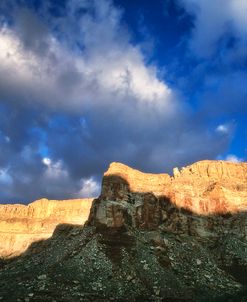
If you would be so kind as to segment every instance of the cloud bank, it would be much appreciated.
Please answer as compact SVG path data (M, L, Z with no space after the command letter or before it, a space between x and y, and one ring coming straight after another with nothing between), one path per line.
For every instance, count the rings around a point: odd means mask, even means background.
M245 14L247 7L247 2L244 0L230 0L226 1L222 0L179 0L180 4L184 6L188 13L192 14L195 18L194 25L194 29L192 34L191 47L199 56L209 56L215 53L216 49L223 40L229 38L235 38L240 47L238 47L239 51L239 55L246 48L247 20Z
M25 202L42 197L55 198L66 198L95 196L99 193L100 181L103 172L112 161L120 161L140 169L156 172L169 171L174 166L187 164L200 159L213 158L225 150L232 138L232 132L220 125L208 126L207 116L195 113L191 107L185 103L182 94L166 82L159 73L159 68L145 57L138 46L131 43L131 34L123 23L121 10L110 1L66 1L59 6L53 7L52 1L48 1L35 8L26 1L1 1L0 56L0 182L3 189L0 194L1 201L18 201ZM193 1L187 1L188 9L194 9ZM199 43L194 32L194 45Z

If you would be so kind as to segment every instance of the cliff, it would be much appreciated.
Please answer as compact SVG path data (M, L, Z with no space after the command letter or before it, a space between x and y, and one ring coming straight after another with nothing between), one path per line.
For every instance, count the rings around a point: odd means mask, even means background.
M175 172L171 187L166 191L166 195L170 198L173 203L180 207L186 208L194 213L206 215L211 214L216 214L235 213L247 210L247 163L235 163L223 161L201 161L184 168L179 172L177 168L173 171Z
M247 163L234 163L223 161L201 161L181 169L174 168L174 175L144 173L120 163L112 163L104 174L100 199L107 202L101 202L98 209L94 209L98 220L109 225L122 225L124 219L120 214L124 202L130 211L135 217L138 225L150 224L155 227L161 224L166 214L161 205L161 200L169 200L170 205L201 215L222 214L243 212L247 210ZM57 225L61 223L82 224L87 220L93 199L82 199L61 201L42 199L27 205L0 205L0 256L9 257L21 254L32 242L50 237ZM153 199L154 206L150 206L148 200ZM144 223L143 219L150 219L153 221ZM145 210L140 206L145 203ZM134 204L131 211L130 206Z
M106 225L119 227L124 225L125 221L131 218L134 225L145 225L150 224L156 227L162 223L167 215L167 208L175 207L181 210L185 210L193 214L204 216L215 215L223 215L243 212L247 210L247 163L235 163L220 161L201 161L179 170L175 168L173 177L166 174L154 174L144 173L119 163L112 163L107 171L104 175L102 185L102 192L98 200L94 202L94 207L90 216L90 221L94 220Z
M234 302L247 301L247 197L247 163L234 163L219 161L202 161L179 170L175 167L173 175L144 173L119 163L112 163L103 178L101 195L92 204L86 225L59 224L49 239L31 244L26 253L16 259L0 262L0 298L4 301L114 301L155 301L198 302L215 301ZM5 220L35 215L29 221L40 219L61 221L62 217L69 215L58 214L67 212L69 203L58 202L64 210L56 211L53 202L46 201L47 205L35 210L30 206L21 208L24 214L16 215L14 206L9 207ZM80 217L81 205L77 206L74 223ZM46 224L37 224L36 231L41 230Z
M62 223L77 224L83 224L87 220L91 205L93 199L84 199L66 200L62 201L54 200L41 199L27 205L0 205L0 257L9 257L18 255L24 252L28 247L33 242L51 237L53 232L57 225Z

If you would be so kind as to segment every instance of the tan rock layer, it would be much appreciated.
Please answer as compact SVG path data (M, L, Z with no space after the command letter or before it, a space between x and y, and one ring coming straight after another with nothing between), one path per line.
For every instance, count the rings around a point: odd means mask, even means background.
M139 228L154 229L165 223L167 229L178 230L182 224L184 229L188 227L188 232L193 232L193 223L189 223L190 216L182 216L173 209L185 209L192 213L204 216L220 214L243 212L247 210L247 163L233 163L222 161L201 161L180 170L175 167L173 178L167 174L156 174L144 173L119 163L112 163L103 178L101 196L95 200L90 214L89 223L99 223L111 227L121 227L127 222ZM50 237L56 226L61 223L82 224L87 220L91 207L92 199L82 199L61 201L42 199L25 206L21 205L0 205L0 256L11 256L21 254L34 241ZM197 233L209 234L209 227L204 227L205 221L196 218ZM215 223L208 220L207 220L206 225ZM200 222L202 226L200 232Z
M174 168L174 177L171 177L167 174L154 174L144 173L119 163L112 163L107 171L104 175L102 192L102 196L108 196L112 199L127 190L116 189L116 185L110 176L117 176L126 181L126 185L130 192L151 193L158 197L163 196L167 198L178 207L186 209L194 213L204 215L215 214L234 213L247 210L247 163L235 163L224 161L211 161L205 160L193 164L180 170ZM109 195L114 184L115 188L112 196ZM120 185L121 181L117 181Z
M152 230L162 227L167 231L175 232L184 232L187 234L196 234L202 237L219 236L222 231L221 227L224 221L221 220L221 215L225 216L230 214L231 218L226 220L228 224L226 228L227 232L232 229L237 235L237 233L247 236L247 230L244 226L246 222L246 215L239 215L247 212L247 163L234 163L219 161L201 161L185 168L180 171L176 168L174 172L174 177L164 174L155 175L143 173L119 163L112 163L107 171L104 175L101 195L93 204L89 218L89 224L99 227L123 228L130 226L136 227L141 229Z
M84 224L88 217L93 199L80 199L57 201L59 200L54 200L40 199L28 205L0 205L0 257L7 257L19 255L25 251L32 242L39 240L46 239L52 236L52 234L57 225L64 223L73 224Z
M108 184L104 182L105 177L112 175L120 177L125 180L128 184L130 191L135 192L151 192L158 196L164 194L164 189L171 181L171 177L167 174L158 174L144 173L138 170L129 167L123 164L114 162L110 164L110 165L108 170L104 173L103 186L103 191L106 189Z

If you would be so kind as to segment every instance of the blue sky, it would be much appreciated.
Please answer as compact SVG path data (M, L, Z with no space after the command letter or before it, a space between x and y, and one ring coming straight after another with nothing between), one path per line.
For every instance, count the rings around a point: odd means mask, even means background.
M111 161L119 161L148 172L171 172L173 167L181 167L202 159L218 159L234 161L247 161L247 87L246 83L247 51L247 23L245 15L247 4L245 0L167 0L160 1L92 0L35 1L31 0L1 0L0 6L0 201L5 202L27 202L43 197L60 199L95 196L99 193L102 175Z

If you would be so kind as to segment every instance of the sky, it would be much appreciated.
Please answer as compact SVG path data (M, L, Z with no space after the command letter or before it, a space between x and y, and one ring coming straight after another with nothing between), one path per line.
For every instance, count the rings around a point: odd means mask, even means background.
M152 0L0 0L0 203L26 203L44 197L52 199L64 199L97 196L100 191L102 175L112 161L118 161L147 172L171 173L173 167L182 167L203 159L229 160L235 162L247 161L247 0Z

